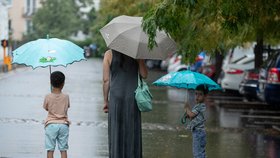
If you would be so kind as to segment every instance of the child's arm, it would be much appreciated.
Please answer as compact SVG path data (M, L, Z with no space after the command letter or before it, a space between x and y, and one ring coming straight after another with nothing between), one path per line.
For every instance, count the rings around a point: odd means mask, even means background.
M68 108L70 108L70 99L68 94L67 98L68 96Z
M46 98L44 99L43 108L47 111L48 111L48 107L47 100Z
M198 114L192 112L190 107L189 103L186 103L185 106L185 110L187 114L188 117L192 119L193 118Z

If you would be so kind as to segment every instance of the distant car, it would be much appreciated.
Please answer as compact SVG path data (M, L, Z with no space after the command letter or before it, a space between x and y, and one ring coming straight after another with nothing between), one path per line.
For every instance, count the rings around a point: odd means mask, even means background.
M254 67L254 63L255 57L253 49L254 44L251 44L248 48L238 47L235 48L229 51L223 62L222 71L218 80L218 82L225 91L229 90L238 92L239 90L239 85L241 82L244 76L244 71L249 69L253 69Z
M84 54L85 58L87 58L91 57L91 55L90 48L86 46L84 46Z
M244 73L244 77L239 86L239 93L243 95L248 101L259 100L259 98L257 96L257 88L259 76L259 69L252 69L248 70L245 70Z
M174 52L172 53L170 53L166 59L161 61L160 68L161 70L166 71L167 71L169 64L170 59L171 59L174 54Z
M182 62L182 55L180 55L176 53L174 53L169 60L167 70L168 74L170 72L175 72L185 70L189 69L188 68L188 66Z
M146 64L148 69L156 69L160 68L161 62L161 60L156 60L148 59L147 61L146 59Z
M209 78L213 79L215 75L215 65L212 64L210 65L211 64L202 66L202 73L209 77Z
M216 68L215 64L216 64L215 58L212 58L207 56L207 59L204 60L202 66L202 73L209 77L209 78L214 79L215 77L216 72Z
M228 64L227 68L224 71L224 76L222 80L221 81L221 85L223 89L228 90L233 90L238 91L239 89L239 85L241 82L244 76L244 71L250 69L254 68L254 55L245 55L239 59L235 61L231 64Z
M266 62L266 63L263 68L260 69L258 84L257 89L257 95L261 100L265 101L269 104L279 104L280 102L280 50L278 50L278 52L273 53L268 59Z
M167 71L168 65L168 59L164 60L162 60L160 65L160 69L164 71Z

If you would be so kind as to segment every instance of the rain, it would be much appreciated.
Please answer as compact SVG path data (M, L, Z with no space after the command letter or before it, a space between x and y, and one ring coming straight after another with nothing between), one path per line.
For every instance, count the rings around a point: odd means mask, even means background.
M30 68L21 66L15 70L5 74L1 73L0 82L1 89L0 96L0 105L2 110L0 112L0 141L1 139L0 149L1 157L24 157L33 158L42 157L47 153L44 149L44 126L43 122L47 114L42 107L44 95L49 92L49 73L48 68L38 68L34 70ZM53 67L53 71L58 70L64 72L66 76L66 80L64 92L70 95L71 107L69 110L69 119L71 119L68 157L82 157L86 158L95 157L108 157L107 114L103 113L102 108L103 104L102 93L102 59L88 59L87 61L83 61L70 65L66 68L62 67ZM231 100L228 98L216 100L217 96L213 94L208 99L206 128L207 134L207 145L206 150L208 157L252 157L264 158L268 157L275 158L279 157L279 149L280 145L279 132L273 130L259 125L250 123L250 118L243 120L246 113L252 115L261 111L241 108L233 108L232 106L220 105L223 100ZM163 75L163 72L151 70L148 80L151 92L154 96L153 103L153 111L142 113L143 156L151 158L166 157L175 157L179 158L192 157L192 148L191 133L181 124L180 119L183 113L184 101L187 99L186 90L181 89L152 86L151 82ZM269 110L266 110L269 116ZM54 153L59 156L58 152Z
M105 51L113 49L136 59L145 59L145 63L148 68L148 76L145 80L153 97L152 101L153 109L148 112L141 112L142 129L142 153L144 158L193 158L192 133L182 121L186 101L194 104L194 90L189 90L196 87L198 83L182 83L180 78L173 84L159 85L158 80L165 82L174 74L195 73L206 77L200 82L211 90L206 98L205 128L206 132L206 154L208 158L280 158L280 101L279 96L280 70L279 1L247 3L243 1L211 1L145 0L137 1L115 0L71 0L65 1L43 0L0 0L0 121L0 158L33 158L46 157L45 140L45 120L48 113L43 107L44 98L52 89L50 82L50 72L62 71L66 77L65 84L62 91L70 96L70 106L68 113L70 124L68 157L81 158L109 158L108 121L108 114L103 111L104 102L103 95L103 60ZM53 156L61 157L57 146Z

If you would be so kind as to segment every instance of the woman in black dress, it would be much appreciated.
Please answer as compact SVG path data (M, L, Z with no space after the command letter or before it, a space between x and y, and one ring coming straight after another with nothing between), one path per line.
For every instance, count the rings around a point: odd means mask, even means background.
M142 158L142 143L141 120L141 113L138 108L134 97L135 95L134 91L136 90L138 83L138 71L142 78L146 78L148 72L144 60L140 59L134 59L128 56L116 51L112 50L107 50L104 56L103 63L103 86L104 106L103 108L104 112L108 112L108 126L109 148L109 158Z

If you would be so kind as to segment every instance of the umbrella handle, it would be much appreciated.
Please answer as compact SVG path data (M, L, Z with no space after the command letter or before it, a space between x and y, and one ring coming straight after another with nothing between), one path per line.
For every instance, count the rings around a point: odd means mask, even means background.
M52 92L51 80L51 76L50 79L50 91ZM49 66L49 67L50 77L51 75L51 66Z

